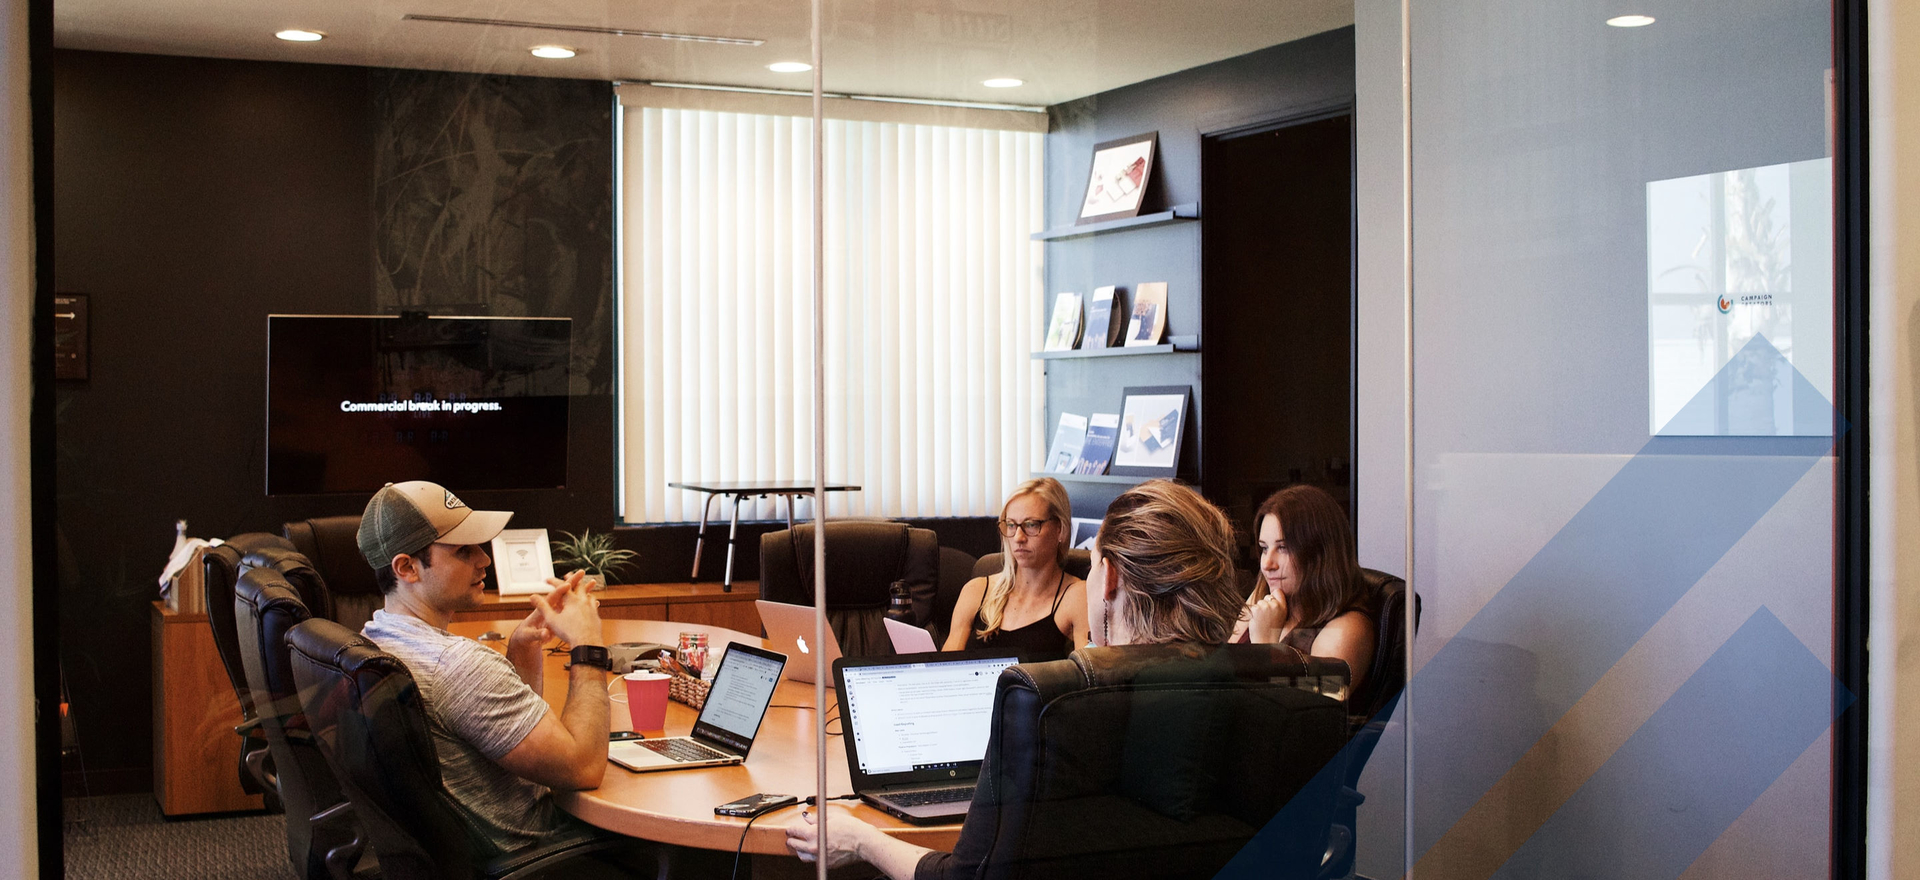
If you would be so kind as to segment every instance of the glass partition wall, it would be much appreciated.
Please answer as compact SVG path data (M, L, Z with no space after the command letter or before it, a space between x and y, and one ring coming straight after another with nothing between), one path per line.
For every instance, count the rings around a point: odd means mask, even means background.
M1854 700L1835 678L1835 436L1849 427L1835 416L1832 153L1835 118L1829 4L1773 0L1757 4L1412 4L1411 579L1423 602L1411 687L1409 839L1361 855L1366 874L1447 877L1808 877L1828 874L1834 717Z
M944 555L909 613L945 646L995 647L999 633L1038 627L1024 694L966 722L988 758L912 765L910 771L977 770L993 782L960 829L914 830L869 807L851 814L915 843L1046 874L1263 877L1809 877L1827 873L1834 717L1854 699L1834 678L1835 374L1832 57L1827 5L1799 0L1625 8L1507 3L1412 4L1404 47L1397 4L1224 0L1173 10L1140 2L971 7L801 1L756 6L756 18L669 6L649 29L750 41L653 40L637 55L606 34L574 46L614 88L611 291L547 300L509 284L481 303L504 315L568 310L581 330L576 434L617 438L573 453L595 477L645 554L676 560L706 508L676 481L818 480L859 486L816 501L744 496L738 520L905 521L932 532ZM537 144L545 91L518 80L387 70L371 75L381 162L455 168L437 182L478 200ZM750 758L806 771L804 795L847 796L854 782L826 652L792 653L819 685L781 691L767 727L789 747ZM1340 606L1257 633L1286 647L1216 646L1253 622L1241 603L1293 591L1325 565L1355 586ZM520 277L546 271L533 221L478 223L436 260L484 275L496 250ZM1100 536L1101 518L1138 516L1137 486L1158 476L1184 485L1167 519ZM228 682L217 674L181 718L193 737L239 723ZM779 832L792 810L736 832L760 872L795 874ZM247 528L358 510L363 501L278 499ZM471 500L567 523L579 494ZM1011 526L1009 498L1055 480L1062 504ZM370 304L377 311L465 300L390 284ZM1412 58L1409 154L1403 155L1397 66ZM1110 559L1191 561L1188 571L1114 574ZM1361 647L1319 637L1347 610L1362 616ZM1310 523L1267 503L1303 491L1324 515ZM829 605L842 568L798 565ZM1007 852L965 848L990 831L1025 841ZM238 743L196 756L227 779ZM285 311L355 311L369 304L288 302ZM449 221L413 202L406 214L422 230ZM82 421L104 381L68 395ZM100 688L101 671L68 669L81 693ZM493 117L463 105L461 88L492 99ZM1402 283L1397 232L1405 228L1413 262ZM1168 623L1179 605L1220 625ZM507 44L491 29L473 54Z

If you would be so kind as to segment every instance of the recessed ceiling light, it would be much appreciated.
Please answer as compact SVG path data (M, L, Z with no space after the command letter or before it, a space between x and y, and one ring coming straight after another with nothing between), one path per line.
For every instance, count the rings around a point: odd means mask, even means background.
M323 32L301 29L288 29L277 32L275 36L281 40L297 42L313 42L322 40L324 36Z
M571 58L576 55L576 51L568 47L556 45L543 45L530 48L531 54L537 57L551 59L562 59Z
M1605 23L1611 26L1625 28L1642 27L1653 23L1657 20L1650 16L1635 14L1624 15L1608 19Z
M812 65L806 62L790 61L781 61L767 65L768 70L779 73L798 73L812 70Z
M991 88L1010 88L1020 86L1024 84L1023 80L1015 78L993 78L982 81L982 85Z

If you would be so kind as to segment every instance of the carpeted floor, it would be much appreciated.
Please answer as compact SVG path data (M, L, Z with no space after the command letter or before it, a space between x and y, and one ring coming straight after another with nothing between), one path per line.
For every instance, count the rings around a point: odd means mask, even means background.
M165 820L151 794L70 798L65 800L64 855L67 879L74 880L141 878L164 880L297 880L287 858L284 817L276 813L225 818Z

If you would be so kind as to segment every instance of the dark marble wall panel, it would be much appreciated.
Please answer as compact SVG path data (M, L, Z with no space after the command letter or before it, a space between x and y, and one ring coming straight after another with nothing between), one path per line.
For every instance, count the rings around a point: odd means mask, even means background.
M606 393L611 386L612 292L612 97L610 84L599 82L379 69L371 73L374 140L373 248L372 284L376 301L383 306L435 312L575 317L575 393Z

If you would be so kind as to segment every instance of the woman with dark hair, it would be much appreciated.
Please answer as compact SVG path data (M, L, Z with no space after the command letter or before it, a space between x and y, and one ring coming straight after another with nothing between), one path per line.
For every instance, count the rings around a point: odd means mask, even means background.
M1376 626L1360 576L1352 530L1340 504L1325 491L1312 486L1298 485L1277 491L1260 506L1256 518L1261 582L1248 598L1233 640L1284 644L1309 655L1346 661L1356 688L1364 679L1374 651Z

